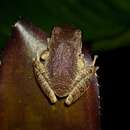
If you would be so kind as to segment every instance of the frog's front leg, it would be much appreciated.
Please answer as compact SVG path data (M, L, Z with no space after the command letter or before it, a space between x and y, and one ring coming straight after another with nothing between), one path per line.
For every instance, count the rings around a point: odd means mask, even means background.
M57 99L54 92L51 88L48 82L48 80L45 69L45 65L42 63L41 62L39 56L37 55L38 56L34 59L33 60L33 66L35 75L37 80L43 91L47 96L50 100L52 102L50 103L54 103L58 100Z
M77 76L73 84L71 85L75 86L71 92L69 94L65 101L66 104L69 105L70 105L74 102L79 99L79 97L85 93L88 89L91 84L91 80L95 74L96 77L96 72L98 68L99 67L96 67L94 66L97 58L97 56L95 56L93 61L91 65L86 66L85 68L81 70L79 74Z

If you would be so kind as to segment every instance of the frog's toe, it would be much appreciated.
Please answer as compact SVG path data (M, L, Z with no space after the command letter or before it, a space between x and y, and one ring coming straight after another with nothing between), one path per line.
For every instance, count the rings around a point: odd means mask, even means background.
M54 92L51 91L49 95L49 96L51 103L56 103L57 101L57 99L54 93Z
M71 104L73 100L73 99L72 95L69 95L65 101L65 102L67 105L71 105Z
M51 100L51 103L56 103L57 102L57 98L55 97L54 96Z

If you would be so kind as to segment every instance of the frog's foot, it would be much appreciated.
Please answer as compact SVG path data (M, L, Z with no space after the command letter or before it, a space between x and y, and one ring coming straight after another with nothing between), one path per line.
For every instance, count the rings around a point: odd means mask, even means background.
M74 83L71 85L75 86L66 99L65 102L67 105L70 105L74 102L79 99L79 97L85 93L88 89L91 83L91 80L93 76L96 76L96 72L98 68L99 67L95 67L95 63L97 58L97 56L95 56L93 61L91 65L90 66L86 66L86 68L85 68L79 72L79 73L75 79Z
M55 103L57 100L57 99L54 92L51 88L48 82L46 72L45 73L45 68L44 64L40 62L39 56L37 55L38 56L34 59L33 60L33 66L35 75L37 80L39 84L46 96L50 99L51 103Z
M74 102L79 99L79 97L85 93L89 87L90 86L90 82L88 78L88 76L87 76L84 78L79 82L78 83L70 93L66 99L65 102L67 105L70 105Z

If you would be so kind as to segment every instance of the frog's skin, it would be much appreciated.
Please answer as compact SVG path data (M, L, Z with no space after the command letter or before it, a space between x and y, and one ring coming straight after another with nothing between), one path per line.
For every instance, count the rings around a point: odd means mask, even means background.
M95 56L93 62L89 63L85 60L84 56L81 52L82 48L81 31L78 29L76 29L68 27L54 27L53 31L52 32L51 38L48 38L48 49L44 51L41 55L37 55L37 56L33 61L33 65L34 71L36 78L40 85L43 91L47 96L50 99L51 103L55 103L57 101L57 97L55 96L62 97L67 97L65 101L66 105L70 105L78 99L82 95L86 92L90 85L91 81L91 80L96 74L97 67L95 67L95 63L97 56Z

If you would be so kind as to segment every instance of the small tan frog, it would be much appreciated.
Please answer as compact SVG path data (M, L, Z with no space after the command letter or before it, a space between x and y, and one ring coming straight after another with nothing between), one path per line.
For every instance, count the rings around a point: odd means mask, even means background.
M60 27L56 26L52 31L51 38L48 38L48 49L44 51L41 55L37 55L37 56L33 61L33 65L34 71L36 78L40 85L43 91L47 96L50 99L51 103L55 103L57 101L57 97L67 97L65 101L66 105L70 105L78 99L82 95L86 92L90 85L93 76L96 76L96 70L99 68L94 66L97 58L97 56L95 56L93 62L89 63L85 60L84 56L81 51L82 49L81 31L78 29L73 28L69 27Z

